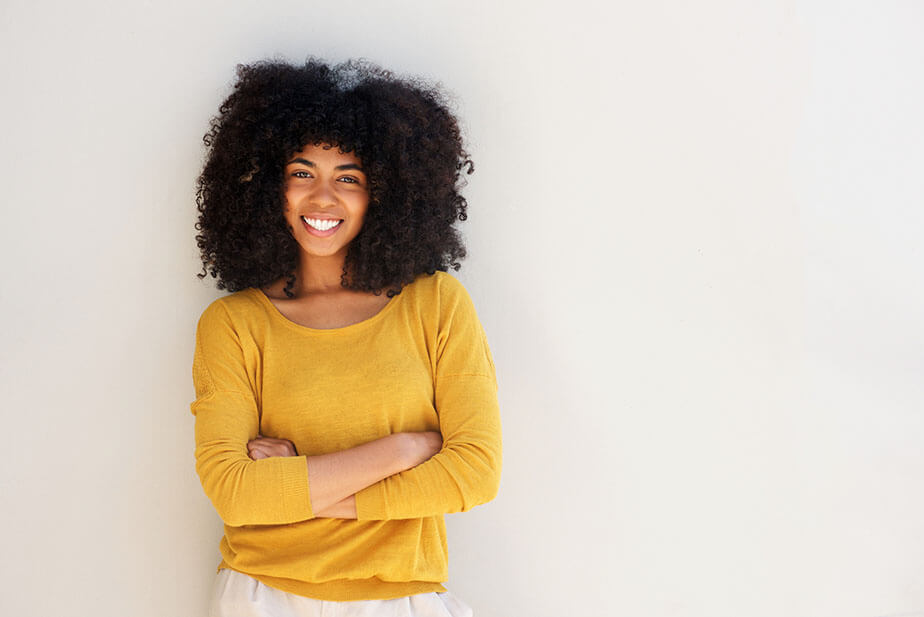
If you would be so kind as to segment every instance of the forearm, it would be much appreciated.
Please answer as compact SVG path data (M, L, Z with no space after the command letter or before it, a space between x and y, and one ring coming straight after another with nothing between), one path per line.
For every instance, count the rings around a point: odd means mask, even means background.
M251 460L246 447L247 435L256 431L256 413L251 400L238 393L221 393L220 395L200 397L192 406L196 416L196 469L205 492L225 524L232 526L253 525L288 524L312 518L306 465L302 457Z
M437 432L430 431L426 432L400 433L385 437L386 444L382 447L387 452L383 455L388 458L387 449L394 448L398 451L393 453L398 457L398 462L392 469L381 472L376 476L382 476L362 488L367 488L400 472L406 471L426 461L439 452L443 444L441 435ZM355 493L351 493L343 499L315 511L317 517L327 518L358 519ZM353 452L347 451L337 453L347 459L359 459L369 454L368 452ZM343 482L342 469L334 469L337 475L336 482ZM349 489L335 483L336 493ZM367 476L360 479L364 482L373 476ZM385 474L394 469L394 473Z
M389 477L357 493L355 501L358 519L372 520L418 518L465 511L491 500L496 496L499 487L502 458L499 440L494 448L487 449L469 444L459 446L451 445L426 462L411 469Z
M499 407L494 378L482 375L461 375L443 379L436 391L436 400L444 443L440 452L425 462L413 468L386 478L356 494L357 519L369 520L417 518L464 511L493 499L498 490L502 463L502 443Z
M413 451L415 436L407 433L397 433L342 451L307 457L308 481L312 510L320 516L330 508L337 506L336 513L349 512L349 506L340 503L351 499L355 493L390 476L410 468L418 463ZM351 509L355 519L355 504Z
M475 505L491 500L496 494L500 476L500 451L488 462L476 454L463 455L465 466L478 470L476 482L472 482L456 476L450 469L460 463L446 465L446 459L460 459L459 455L450 450L438 455L427 463L380 481L360 492L365 504L369 503L371 493L391 495L388 501L401 505L380 510L378 514L367 514L371 517L386 518L414 518L452 512L464 511ZM317 517L325 518L358 519L356 494L350 496L316 513Z
M345 499L332 505L317 513L316 516L320 518L357 519L355 495L351 495Z

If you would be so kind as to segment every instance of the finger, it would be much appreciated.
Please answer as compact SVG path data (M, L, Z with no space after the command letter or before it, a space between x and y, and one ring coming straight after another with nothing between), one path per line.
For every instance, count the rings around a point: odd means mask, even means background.
M258 442L266 444L274 444L278 443L283 440L278 439L269 437L260 436L249 441L253 442Z
M264 446L264 447L277 445L281 441L273 438L262 437L260 438L256 438L248 442L248 445L253 444L253 445Z
M287 448L283 445L279 444L274 444L262 450L269 456L274 457L282 457L289 456L289 452Z
M258 443L252 445L248 444L248 450L249 454L253 455L255 453L259 452L265 455L267 454L265 446Z

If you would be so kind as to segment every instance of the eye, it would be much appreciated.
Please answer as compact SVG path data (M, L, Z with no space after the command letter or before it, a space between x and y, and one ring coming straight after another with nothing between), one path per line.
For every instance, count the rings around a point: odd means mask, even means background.
M302 170L297 170L291 173L293 177L302 178L308 178L312 177L308 171Z
M340 180L347 181L348 183L352 183L359 184L359 180L353 177L349 176L344 176L346 177L341 177Z

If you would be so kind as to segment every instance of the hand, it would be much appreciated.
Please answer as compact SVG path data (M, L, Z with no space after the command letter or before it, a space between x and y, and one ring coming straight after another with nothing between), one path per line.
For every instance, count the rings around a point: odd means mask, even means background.
M256 438L249 441L247 445L250 458L256 460L277 456L283 457L294 456L298 456L294 445L290 440L265 437L259 434Z

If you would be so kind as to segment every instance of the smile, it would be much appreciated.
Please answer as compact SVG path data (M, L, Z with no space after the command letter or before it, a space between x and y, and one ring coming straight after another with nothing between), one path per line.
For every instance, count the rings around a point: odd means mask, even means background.
M340 219L314 219L303 216L301 218L307 225L316 230L324 232L339 226L344 221Z

